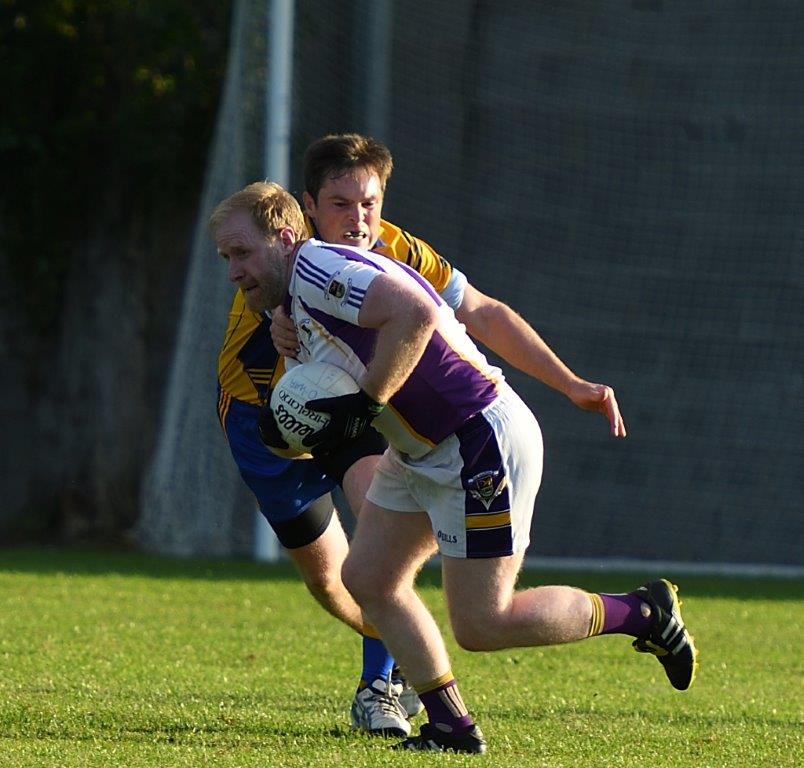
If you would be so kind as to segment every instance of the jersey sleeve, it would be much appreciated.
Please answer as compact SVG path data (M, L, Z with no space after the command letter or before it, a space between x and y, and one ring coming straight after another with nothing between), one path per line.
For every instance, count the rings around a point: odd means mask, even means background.
M298 252L294 269L294 295L304 304L307 311L317 311L358 326L358 317L367 289L373 281L383 270L371 261L344 257L335 246L326 245L322 248L311 241Z
M460 307L463 301L465 290L469 281L464 274L458 269L453 267L450 279L445 287L440 292L442 299L455 311Z

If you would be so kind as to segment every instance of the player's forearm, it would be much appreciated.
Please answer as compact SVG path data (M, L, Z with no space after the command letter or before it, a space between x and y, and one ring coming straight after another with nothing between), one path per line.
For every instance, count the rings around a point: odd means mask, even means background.
M580 380L560 359L540 336L525 320L506 305L499 303L495 303L472 314L471 326L466 322L467 328L471 335L511 365L562 393L568 395L570 388Z

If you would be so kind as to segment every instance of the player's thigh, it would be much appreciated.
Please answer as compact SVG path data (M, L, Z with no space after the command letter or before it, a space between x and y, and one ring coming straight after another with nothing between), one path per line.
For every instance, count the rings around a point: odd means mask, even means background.
M408 473L398 454L389 448L375 464L370 486L367 490L351 547L357 559L374 562L393 579L409 578L435 550L431 521L416 497L411 493L408 482Z
M433 552L433 541L430 520L424 511L409 511L401 512L381 507L371 501L365 500L351 543L343 574L345 583L360 602L363 595L372 594L390 593L403 584L411 584L420 568Z
M522 566L523 553L503 557L475 558L442 557L442 581L451 623L456 636L460 639L460 635L493 632L495 626L510 610L517 578Z
M355 461L346 472L341 486L350 508L355 517L359 515L372 480L381 455L366 455Z
M315 502L310 508L315 511L317 517L326 518L327 522L322 532L310 541L301 546L286 549L287 554L294 563L307 584L324 590L340 582L340 571L348 550L348 541L337 516L331 514L331 501L328 496ZM330 512L327 517L327 506Z

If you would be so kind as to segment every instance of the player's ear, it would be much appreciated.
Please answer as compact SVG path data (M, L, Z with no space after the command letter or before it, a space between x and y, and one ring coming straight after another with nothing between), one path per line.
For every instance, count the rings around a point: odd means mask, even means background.
M315 214L315 210L316 206L314 198L305 190L302 194L302 199L304 206L305 213L312 218Z
M293 247L299 238L293 228L287 226L279 230L279 236L283 245L289 248Z

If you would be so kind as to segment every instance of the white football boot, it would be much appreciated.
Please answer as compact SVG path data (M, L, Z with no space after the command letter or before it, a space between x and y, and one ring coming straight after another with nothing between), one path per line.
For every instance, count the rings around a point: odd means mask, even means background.
M386 737L407 737L410 733L411 727L407 720L406 713L400 703L399 696L403 686L392 683L390 673L387 679L377 678L371 684L356 692L351 708L351 720L353 728L363 730L371 734Z
M392 673L392 683L401 687L399 695L399 700L402 707L405 711L409 719L423 711L424 707L415 689L410 684L397 666L394 666Z

